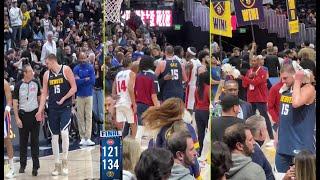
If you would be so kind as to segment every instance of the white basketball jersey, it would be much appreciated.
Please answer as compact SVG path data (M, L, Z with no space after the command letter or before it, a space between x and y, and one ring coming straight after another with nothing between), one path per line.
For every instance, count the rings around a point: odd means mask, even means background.
M115 79L116 83L115 81L117 95L121 96L119 97L121 98L117 101L116 106L126 106L131 107L131 101L128 89L128 86L130 78L130 74L131 70L123 70L119 72L118 72Z
M201 63L200 60L196 59L191 59L190 61L192 62L193 66L190 79L189 84L189 86L196 86L197 76L197 70L200 65L201 67Z

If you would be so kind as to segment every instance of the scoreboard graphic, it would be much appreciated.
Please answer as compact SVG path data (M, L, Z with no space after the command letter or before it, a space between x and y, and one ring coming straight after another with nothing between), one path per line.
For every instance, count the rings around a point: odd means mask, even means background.
M100 134L100 179L103 180L122 180L122 136L121 132L115 131L101 131Z

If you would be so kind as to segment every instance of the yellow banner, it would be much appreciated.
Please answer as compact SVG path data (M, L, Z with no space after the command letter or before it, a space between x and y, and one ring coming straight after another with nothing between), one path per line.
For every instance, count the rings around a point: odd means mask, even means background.
M288 12L288 16L289 22L288 20L289 33L291 34L300 32L299 31L299 23L296 12L297 12L296 9L295 0L287 0Z
M289 30L290 34L297 33L299 32L299 24L298 20L294 20L296 21L289 21Z
M222 2L216 2L210 3L210 33L213 34L229 37L232 37L231 15L231 6L230 1L226 1Z

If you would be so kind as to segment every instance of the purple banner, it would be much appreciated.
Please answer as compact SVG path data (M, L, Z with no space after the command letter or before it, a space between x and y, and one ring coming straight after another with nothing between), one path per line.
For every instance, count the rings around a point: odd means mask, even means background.
M263 5L262 4L263 0L234 0L235 14L236 12L237 21L237 25L239 26L243 26L247 25L256 24L263 21L264 19L263 9Z

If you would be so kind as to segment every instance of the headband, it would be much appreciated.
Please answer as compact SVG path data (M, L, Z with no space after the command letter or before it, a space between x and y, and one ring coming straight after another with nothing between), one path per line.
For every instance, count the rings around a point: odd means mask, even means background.
M195 56L196 54L196 53L192 51L190 47L188 47L187 49L187 53L188 51L191 55Z

